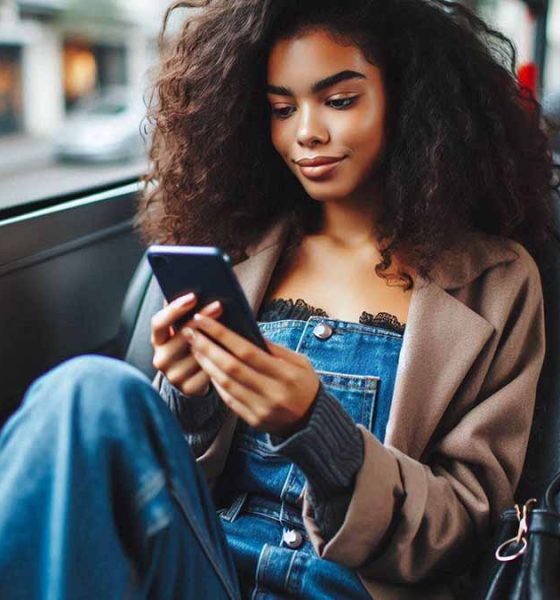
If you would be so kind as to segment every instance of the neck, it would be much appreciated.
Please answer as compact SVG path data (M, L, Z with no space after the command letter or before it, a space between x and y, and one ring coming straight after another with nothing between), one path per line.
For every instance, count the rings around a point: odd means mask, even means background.
M319 234L325 240L340 248L350 250L373 245L377 246L375 234L375 210L371 200L367 203L352 202L349 198L339 202L333 201L324 203L322 209L322 224Z

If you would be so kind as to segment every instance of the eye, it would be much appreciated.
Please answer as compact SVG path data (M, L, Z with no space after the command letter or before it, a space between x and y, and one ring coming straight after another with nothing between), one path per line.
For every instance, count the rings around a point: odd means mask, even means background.
M358 95L353 97L334 99L327 101L327 104L338 110L343 110L348 108L356 102Z
M295 109L291 106L284 106L286 107L274 108L276 107L271 107L272 114L274 118L283 119L287 119L292 113Z

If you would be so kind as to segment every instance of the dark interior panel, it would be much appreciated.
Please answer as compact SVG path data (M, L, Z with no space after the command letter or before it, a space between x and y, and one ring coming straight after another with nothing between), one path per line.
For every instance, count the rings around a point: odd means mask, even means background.
M0 401L0 424L18 404L24 391L35 378L53 366L72 356L90 352L113 353L119 332L121 309L130 279L145 249L133 227L137 190L136 185L128 185L102 194L65 203L60 206L21 217L0 222L0 377L3 383Z

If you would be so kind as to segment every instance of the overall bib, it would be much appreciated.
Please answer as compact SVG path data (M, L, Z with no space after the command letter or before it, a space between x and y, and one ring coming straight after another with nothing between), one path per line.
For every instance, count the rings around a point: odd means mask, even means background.
M321 599L328 597L349 600L370 599L357 574L347 567L319 558L308 538L301 515L305 476L297 465L271 450L266 434L253 429L240 419L222 480L228 482L223 504L227 507L218 511L236 567L243 597L258 600L291 597ZM311 315L307 320L285 319L258 323L261 331L270 341L307 355L323 384L340 402L356 423L362 424L383 442L392 399L396 372L403 335L386 328Z

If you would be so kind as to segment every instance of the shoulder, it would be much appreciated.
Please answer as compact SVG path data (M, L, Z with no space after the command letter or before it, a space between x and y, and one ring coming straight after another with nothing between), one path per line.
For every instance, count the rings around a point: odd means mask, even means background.
M532 256L523 245L513 240L507 239L503 242L516 256L514 259L506 263L507 270L512 278L515 278L521 282L526 281L532 281L540 284L540 274L538 266Z
M530 325L540 331L544 322L543 307L543 291L538 267L533 258L524 246L514 240L485 234L469 235L468 243L462 244L462 250L458 250L443 264L439 264L432 280L435 284L443 288L445 292L490 323L498 335L510 330L515 322L523 327Z
M499 288L523 286L527 282L534 282L540 286L540 276L538 267L533 258L523 245L513 240L499 236L476 232L472 232L467 235L452 248L441 255L430 275L430 279L445 289L452 290L474 286L478 287L491 283Z

